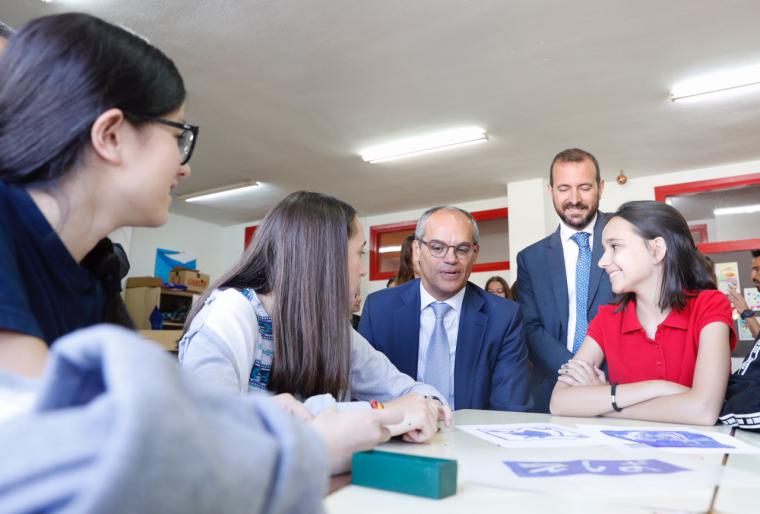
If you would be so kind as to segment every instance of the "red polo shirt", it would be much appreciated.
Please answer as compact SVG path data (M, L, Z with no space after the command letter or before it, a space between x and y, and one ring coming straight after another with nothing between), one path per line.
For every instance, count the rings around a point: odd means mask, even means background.
M731 305L726 296L718 290L703 290L693 297L687 299L686 307L680 311L673 310L657 328L654 340L649 338L638 320L635 301L629 302L623 311L616 313L617 305L605 305L600 307L596 316L589 325L588 334L603 350L608 365L610 382L630 383L648 380L665 380L679 383L688 387L692 386L695 365L699 347L699 339L702 328L713 322L723 322L730 327L729 341L732 351L736 345Z

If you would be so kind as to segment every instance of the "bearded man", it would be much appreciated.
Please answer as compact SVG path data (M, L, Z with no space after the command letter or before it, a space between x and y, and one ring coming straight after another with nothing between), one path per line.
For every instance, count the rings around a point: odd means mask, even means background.
M531 369L531 391L536 412L548 412L549 401L560 367L573 357L585 337L589 322L596 314L598 307L613 300L609 277L596 265L603 254L601 235L606 220L604 213L598 212L598 206L604 187L597 159L587 151L575 148L562 151L554 157L550 166L548 191L560 220L559 226L554 233L519 252L517 258L518 267L517 278L518 300L522 308Z

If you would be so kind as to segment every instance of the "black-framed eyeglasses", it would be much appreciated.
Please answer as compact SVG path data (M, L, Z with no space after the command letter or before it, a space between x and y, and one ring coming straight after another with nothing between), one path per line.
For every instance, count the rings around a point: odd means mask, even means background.
M457 245L447 245L443 242L436 240L425 241L421 239L416 239L422 244L426 245L431 256L435 258L443 258L448 252L449 248L453 248L455 256L458 258L465 258L471 255L477 246L477 244L462 243Z
M177 139L180 152L181 160L180 166L188 163L191 157L198 137L199 127L195 125L185 123L181 123L161 118L152 118L149 120L175 128L182 129L182 132Z

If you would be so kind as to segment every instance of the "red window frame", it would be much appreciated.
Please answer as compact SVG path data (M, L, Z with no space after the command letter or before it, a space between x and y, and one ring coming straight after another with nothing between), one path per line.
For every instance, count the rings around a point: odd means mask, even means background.
M726 189L742 186L760 184L760 172L751 174L728 177L661 186L655 187L655 200L663 202L668 197L678 195ZM760 238L739 240L711 242L697 244L699 250L707 254L749 250L760 248Z
M690 232L699 234L701 242L708 242L708 233L706 224L694 224L689 226Z
M251 226L245 227L244 234L244 250L247 249L247 248L252 240L257 228L256 224L255 226Z
M381 272L379 269L380 261L379 244L381 235L386 233L407 230L411 232L415 231L417 220L393 223L381 225L375 225L370 227L370 250L369 254L370 260L369 280L386 280L395 276L395 272ZM474 212L470 213L476 221L480 221L504 218L508 218L508 208L499 208ZM476 263L473 267L472 272L484 272L510 269L510 260L483 263Z

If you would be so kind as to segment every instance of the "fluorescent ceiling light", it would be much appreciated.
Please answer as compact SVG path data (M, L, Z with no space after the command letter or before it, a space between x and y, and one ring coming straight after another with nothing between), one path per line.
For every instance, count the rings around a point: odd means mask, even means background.
M360 152L363 160L370 163L374 163L421 154L467 144L486 141L488 138L485 130L479 127L463 127L414 137L368 148Z
M203 202L224 199L250 192L261 185L255 181L246 181L237 184L179 196L177 200L183 200L190 203L195 202Z
M719 208L714 209L713 213L717 216L724 215L746 214L750 214L760 212L760 204L752 204L754 205L739 206L735 207Z
M401 245L396 245L398 246L386 246L380 247L379 252L380 254L387 253L400 252L401 250Z
M675 85L671 91L671 100L676 101L710 94L734 92L736 89L748 87L749 92L749 86L756 86L750 89L760 89L760 66L754 66L716 73L701 76L690 79Z

